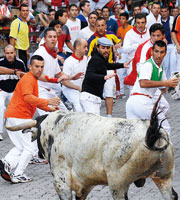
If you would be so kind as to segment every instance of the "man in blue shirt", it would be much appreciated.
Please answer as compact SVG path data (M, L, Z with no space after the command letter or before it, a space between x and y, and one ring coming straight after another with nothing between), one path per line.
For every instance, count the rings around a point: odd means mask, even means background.
M82 29L88 26L88 16L90 12L91 7L90 6L90 2L86 0L82 0L84 1L81 1L80 5L80 9L82 13L80 14L79 15L77 18L80 19L81 23L81 29Z
M106 6L102 8L102 14L106 21L107 27L107 31L112 31L115 35L117 33L118 25L118 24L114 19L110 18L110 8Z
M161 14L160 12L161 16L161 22L165 30L165 35L166 39L168 42L168 44L172 44L171 33L173 23L174 19L173 17L169 15L169 10L167 6L163 6L162 8L161 6Z

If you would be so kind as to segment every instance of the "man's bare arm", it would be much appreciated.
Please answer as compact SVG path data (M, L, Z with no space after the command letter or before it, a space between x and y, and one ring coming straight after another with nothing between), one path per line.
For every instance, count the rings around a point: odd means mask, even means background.
M5 74L18 75L16 76L20 79L25 73L21 71L15 71L14 69L10 69L2 66L0 66L0 74Z
M179 82L178 78L173 78L175 79L160 81L155 81L143 79L139 81L140 83L140 87L143 88L149 88L164 87L162 86L169 87L176 87Z
M10 38L10 44L13 46L15 46L15 39L11 37Z
M62 81L62 84L67 87L72 89L79 90L81 93L81 87L78 86L74 84L67 80L66 81Z

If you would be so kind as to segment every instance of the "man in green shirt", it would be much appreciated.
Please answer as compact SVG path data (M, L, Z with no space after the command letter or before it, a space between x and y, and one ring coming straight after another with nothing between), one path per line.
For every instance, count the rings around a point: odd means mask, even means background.
M129 99L127 100L126 107L126 114L128 119L150 119L150 118L155 101L156 101L154 97L157 88L161 88L162 92L166 92L166 87L175 87L178 83L178 78L170 79L172 80L167 80L164 69L163 70L162 61L163 59L166 54L167 48L166 43L160 40L156 42L155 42L152 49L152 57L144 63L142 67L140 67L140 71L138 77L132 90ZM160 112L158 116L159 122L160 122L166 118L164 110L159 105L159 111L157 112ZM166 120L162 122L162 126L170 135L170 128L169 124L167 120Z

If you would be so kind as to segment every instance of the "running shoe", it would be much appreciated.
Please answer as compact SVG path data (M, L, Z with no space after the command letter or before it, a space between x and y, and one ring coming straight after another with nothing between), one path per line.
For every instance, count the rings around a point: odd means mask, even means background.
M48 164L48 161L44 159L42 159L38 157L34 156L36 157L34 157L30 160L29 164Z
M3 159L1 159L0 162L0 173L2 178L7 181L11 181L11 177L10 176L11 172L11 168L9 163Z
M32 180L33 179L29 177L25 174L16 175L12 174L11 177L12 184L13 183L22 183L31 182Z

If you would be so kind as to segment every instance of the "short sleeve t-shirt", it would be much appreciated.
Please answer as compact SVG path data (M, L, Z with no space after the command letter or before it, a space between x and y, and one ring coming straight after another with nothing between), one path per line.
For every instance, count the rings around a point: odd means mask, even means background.
M149 62L144 63L140 68L139 77L139 79L138 77L133 88L131 92L132 93L139 93L148 95L152 97L153 97L157 89L158 88L141 88L140 85L139 81L144 79L147 80L151 80L151 79L153 68L152 64ZM159 69L158 72L159 73L163 70L163 72L162 76L161 81L166 80L167 80L165 72L162 67L163 66L159 67L155 64L155 63L153 59L152 60L157 68Z
M29 47L29 29L27 23L28 22L25 22L20 18L19 17L13 21L10 28L10 32L9 37L11 37L15 39L15 47L16 49L27 50Z

